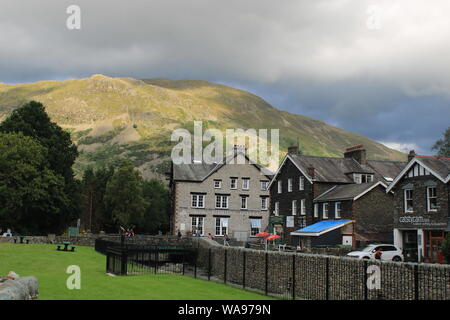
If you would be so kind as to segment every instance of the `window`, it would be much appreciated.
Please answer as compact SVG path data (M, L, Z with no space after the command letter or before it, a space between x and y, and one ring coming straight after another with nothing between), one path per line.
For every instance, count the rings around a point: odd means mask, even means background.
M297 200L293 200L292 203L292 215L297 215Z
M242 189L245 190L249 190L250 186L250 179L246 178L242 179L243 183L242 184Z
M222 236L226 234L228 229L228 222L229 218L227 217L216 217L216 222L215 235L218 236Z
M204 218L201 216L192 216L191 219L192 234L203 236L204 234L204 225L203 227L204 222Z
M316 203L314 205L314 217L317 218L319 217L319 205L320 204Z
M359 183L369 183L373 181L373 175L369 174L361 174L358 176L360 176L360 180L361 182Z
M413 212L413 190L411 189L405 189L404 192L404 202L405 212Z
M268 208L268 197L261 197L261 210L267 210Z
M437 211L437 200L436 187L428 187L427 190L427 205L428 211Z
M221 209L227 209L228 207L228 196L224 195L216 195L216 208Z
M230 189L237 189L237 180L239 179L235 178L230 178Z
M261 181L261 190L265 191L268 190L269 181Z
M306 215L306 203L305 199L302 199L301 201L300 214L302 215Z
M241 196L241 209L248 209L248 197L246 196Z
M328 207L329 207L328 203L323 203L323 217L324 219L328 219Z
M261 218L252 218L250 219L251 227L251 236L255 236L260 232L261 228Z
M220 180L214 180L214 188L219 189L221 188L222 181Z
M299 190L304 190L304 178L303 176L299 178Z
M292 192L292 178L289 178L288 181L288 192Z
M278 192L279 194L282 193L282 182L280 179L277 183L278 188Z
M302 228L306 227L306 217L300 217L299 220L299 227Z
M191 202L192 208L204 208L204 195L196 194L191 194Z
M274 212L275 216L278 216L279 214L279 202L275 202L275 207Z
M336 202L335 205L335 218L337 219L341 218L341 202Z

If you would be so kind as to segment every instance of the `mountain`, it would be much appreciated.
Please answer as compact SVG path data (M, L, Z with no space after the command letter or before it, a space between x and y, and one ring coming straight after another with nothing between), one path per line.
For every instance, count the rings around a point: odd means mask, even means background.
M30 100L35 100L44 104L52 120L70 132L74 141L78 144L80 155L75 168L77 173L90 164L98 166L116 162L125 157L131 159L146 177L162 177L168 167L170 152L173 145L170 141L171 132L177 128L185 128L192 131L194 120L203 120L203 129L216 128L223 130L229 128L280 129L280 140L281 156L285 153L289 145L300 143L300 148L304 154L325 156L341 156L346 147L361 144L365 145L370 159L405 160L405 155L366 137L337 128L315 119L282 111L275 108L259 97L245 91L205 81L187 80L113 78L102 75L94 75L90 78L59 81L41 81L33 83L10 85L0 83L0 120L15 108Z

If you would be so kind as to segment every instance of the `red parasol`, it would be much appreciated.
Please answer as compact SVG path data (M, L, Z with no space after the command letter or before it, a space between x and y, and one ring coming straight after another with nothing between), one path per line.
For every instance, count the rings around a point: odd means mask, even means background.
M268 241L270 241L281 238L279 235L273 235L267 238L265 239Z
M266 232L261 232L255 235L258 237L260 237L265 238L269 236L270 236L270 234Z

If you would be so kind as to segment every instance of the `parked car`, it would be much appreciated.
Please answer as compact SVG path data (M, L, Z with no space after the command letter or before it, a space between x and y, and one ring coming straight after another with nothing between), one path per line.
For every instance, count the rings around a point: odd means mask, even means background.
M396 262L404 261L403 251L394 245L390 244L373 244L368 246L360 251L353 251L347 254L347 256L362 259L375 259L375 252L380 248L382 253L381 256L381 260L386 261L398 261Z

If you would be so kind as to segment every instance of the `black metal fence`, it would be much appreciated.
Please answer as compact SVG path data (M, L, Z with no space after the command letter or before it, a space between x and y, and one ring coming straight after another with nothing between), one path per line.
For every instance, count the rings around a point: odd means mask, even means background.
M131 241L122 243L112 242L99 242L95 249L107 255L107 272L122 275L133 275L151 273L168 273L181 274L201 279L218 282L281 299L345 300L450 300L450 265L441 265L383 262L310 254L301 254L278 252L271 252L219 246L200 245L200 240L185 246L165 245L147 245Z

